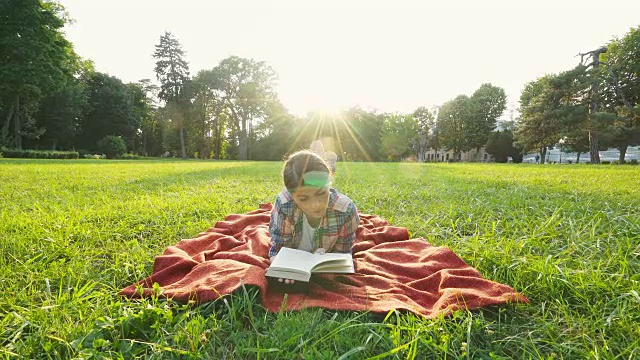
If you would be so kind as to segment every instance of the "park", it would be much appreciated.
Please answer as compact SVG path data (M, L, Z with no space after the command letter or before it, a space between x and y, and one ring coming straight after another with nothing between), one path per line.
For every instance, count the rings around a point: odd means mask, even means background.
M191 238L229 214L254 211L259 203L270 202L279 189L279 162L226 162L167 160L33 160L1 159L0 164L1 196L0 227L2 242L2 348L5 357L19 354L27 358L96 356L125 357L161 355L167 358L209 357L214 358L290 358L302 354L304 358L375 357L379 355L418 358L438 357L507 358L614 358L620 354L632 357L639 347L640 300L638 296L640 213L640 171L634 166L492 164L339 163L334 186L351 196L361 212L379 214L393 225L408 227L411 236L451 249L489 279L507 284L529 297L530 303L459 312L433 320L407 313L385 314L338 312L310 309L298 312L268 313L259 304L258 296L250 287L221 300L196 307L155 298L132 302L117 295L120 289L149 275L154 257L183 238Z
M450 52L483 43L476 36L494 28L478 12L492 19L491 8L316 7L266 9L225 7L144 3L158 17L191 11L192 21L175 21L175 34L166 20L145 29L154 34L142 41L140 8L116 1L99 9L94 2L9 0L0 4L0 235L0 359L635 359L640 353L640 26L623 22L630 10L619 9L620 20L599 29L602 34L571 34L587 38L571 56L555 47L555 66L544 67L539 57L535 74L503 54L475 68L467 62L453 73L445 67L468 54L418 52L412 44L433 42ZM406 306L367 309L367 297L355 311L337 306L289 307L293 294L284 293L281 307L265 303L265 289L233 273L231 292L211 287L206 302L190 296L168 296L162 284L142 282L155 274L164 255L235 218L269 208L283 188L283 158L318 141L337 163L329 185L349 197L361 215L360 230L374 216L382 228L402 228L416 246L436 248L455 256L489 292L507 288L512 296L476 306L445 284L431 290L433 298L454 292L455 301L430 314ZM202 29L183 26L214 10L220 13L210 26L250 24L246 29L212 34L229 36L229 42L201 41ZM504 13L524 23L511 29L533 44L536 37L524 30L531 20L505 8ZM291 35L290 20L304 39L284 52L278 42ZM108 41L100 37L105 28L101 20L120 18ZM350 106L321 106L331 96L349 98ZM537 27L536 34L550 45L557 36ZM261 274L269 259L265 254L252 269ZM395 250L391 239L370 256ZM422 20L426 14L441 14L444 22ZM450 35L451 48L432 34ZM324 28L325 18L336 19L335 29ZM112 50L136 38L128 50ZM365 251L356 256L356 277ZM424 270L430 262L408 264ZM383 30L371 24L393 22ZM255 228L268 235L268 223ZM369 88L370 103L360 103ZM325 35L341 47L322 42ZM393 50L370 53L379 46ZM105 52L87 50L96 44ZM122 57L127 64L114 70ZM103 53L118 53L107 61ZM488 71L496 61L500 71ZM549 9L533 7L531 14ZM439 73L450 75L440 83ZM457 26L462 17L470 24Z

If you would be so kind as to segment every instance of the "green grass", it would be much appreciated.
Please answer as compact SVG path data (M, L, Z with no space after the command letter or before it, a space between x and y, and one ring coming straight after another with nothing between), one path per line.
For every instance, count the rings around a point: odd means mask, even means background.
M255 288L244 289L221 300L195 307L154 299L127 301L116 295L120 289L149 275L154 257L183 238L191 238L228 214L254 210L260 202L271 202L281 187L279 162L246 162L61 160L24 160L0 159L0 358L177 358L282 359L286 358L515 359L560 358L634 359L640 356L640 167L635 166L340 163L334 186L351 197L362 212L379 214L395 225L407 227L413 237L423 237L435 245L447 245L489 279L508 284L527 295L532 303L458 312L449 317L429 321L407 313L378 314L341 312L313 309L297 312L267 313L260 305Z

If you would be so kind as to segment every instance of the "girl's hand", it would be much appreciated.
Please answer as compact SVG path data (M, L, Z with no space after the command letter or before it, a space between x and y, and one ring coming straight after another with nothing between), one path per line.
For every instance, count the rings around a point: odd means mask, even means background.
M295 282L295 280L292 280L288 279L278 278L278 282L284 282L286 284L294 284ZM271 257L270 257L269 261L272 262L275 257L275 256Z
M326 250L323 248L319 248L313 253L316 254L321 254L321 255L326 253Z

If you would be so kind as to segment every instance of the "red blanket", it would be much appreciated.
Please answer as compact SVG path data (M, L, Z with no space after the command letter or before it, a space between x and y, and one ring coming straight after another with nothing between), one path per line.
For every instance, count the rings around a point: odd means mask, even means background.
M244 284L260 287L263 306L270 311L293 310L309 307L319 307L338 310L368 311L385 313L393 309L403 309L428 317L435 317L442 313L447 314L456 309L468 309L511 302L528 302L527 298L508 286L482 278L480 273L447 248L432 246L423 239L410 239L406 228L390 226L388 222L378 216L362 214L353 251L356 273L352 275L325 274L313 276L306 293L289 294L283 306L284 294L270 289L264 274L268 264L269 235L268 225L272 204L263 204L258 210L245 214L231 215L197 237L180 241L177 245L168 247L163 255L156 257L151 276L122 290L120 294L129 297L150 296L153 292L153 284L158 283L162 290L162 295L181 302L192 300L199 302L210 301L231 293ZM136 288L142 287L142 295Z

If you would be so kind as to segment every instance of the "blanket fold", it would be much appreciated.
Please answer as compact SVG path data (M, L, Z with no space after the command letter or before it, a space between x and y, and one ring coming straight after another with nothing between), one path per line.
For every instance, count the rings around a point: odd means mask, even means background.
M120 294L132 298L152 295L154 282L159 284L163 296L182 302L193 300L199 303L210 301L231 293L243 285L257 286L260 290L262 304L268 311L295 310L307 307L319 307L337 310L368 311L384 313L394 309L405 310L430 318L459 309L469 309L512 302L528 303L528 299L508 286L483 278L480 273L447 248L432 246L423 239L410 239L407 229L390 225L386 220L374 215L360 214L360 222L353 251L356 274L314 274L306 293L288 294L284 305L285 294L270 290L264 273L269 264L268 255L270 238L268 228L272 204L262 204L259 209L245 214L233 214L193 239L184 239L155 258L152 275L123 289Z

